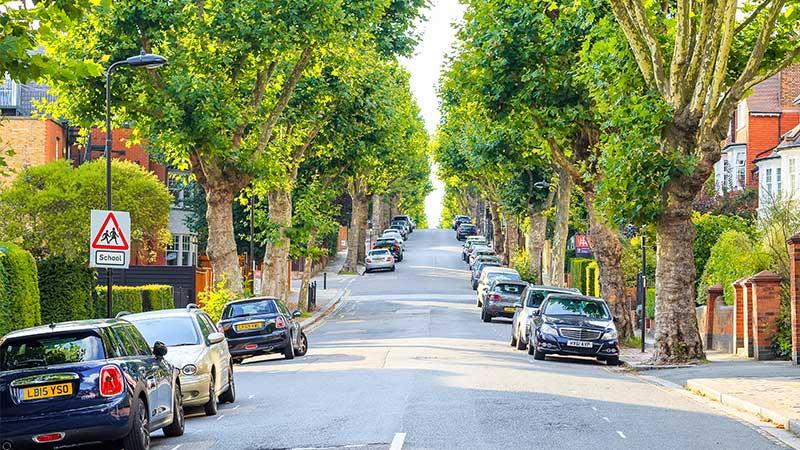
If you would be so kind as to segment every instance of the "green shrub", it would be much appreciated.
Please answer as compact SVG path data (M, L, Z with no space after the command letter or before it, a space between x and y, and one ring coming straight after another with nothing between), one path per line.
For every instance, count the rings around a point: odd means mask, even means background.
M3 269L0 282L2 284L0 292L0 336L16 329L25 328L41 324L40 299L36 264L32 255L18 246L10 243L1 243L0 248L0 265Z
M516 251L512 258L512 265L518 272L523 280L532 283L538 282L536 275L531 268L530 259L524 249Z
M739 216L734 216L708 213L702 214L694 211L692 221L695 227L695 237L693 243L693 251L695 262L696 273L699 275L703 273L712 248L717 242L722 234L726 231L739 231L747 235L749 239L754 240L757 232L754 224L750 221Z
M95 314L93 304L92 291L96 283L96 276L95 271L87 267L83 262L72 261L60 256L43 259L37 262L41 302L41 314L43 323L54 323L75 320L82 320L94 318Z
M119 312L126 311L130 313L137 313L143 311L142 297L141 290L135 286L113 286L112 293L112 317L117 315ZM106 317L107 307L107 303L106 296L107 290L106 286L96 286L95 313L95 317L100 318Z
M144 311L160 310L165 309L170 309L175 308L172 287L173 286L152 284L153 285L147 285L137 286L136 288L140 290L142 294L142 306Z
M646 311L647 317L651 320L655 318L655 314L656 294L655 288L648 288L646 291Z
M759 250L755 249L750 239L745 233L738 231L724 231L712 248L702 276L697 288L697 304L706 304L708 287L720 283L723 287L725 304L733 305L733 292L732 283L737 280L746 276L751 276L763 270L771 268L771 260L767 254Z
M586 285L585 289L586 295L597 297L600 297L599 269L598 265L596 261L592 261L586 265L586 275L585 279Z
M571 286L578 289L585 294L587 293L586 288L587 285L586 280L586 266L594 260L586 258L574 258L570 260L570 266Z
M215 323L219 321L225 304L235 298L235 294L226 287L226 281L223 275L223 279L217 282L210 290L201 292L197 294L198 302L201 307Z

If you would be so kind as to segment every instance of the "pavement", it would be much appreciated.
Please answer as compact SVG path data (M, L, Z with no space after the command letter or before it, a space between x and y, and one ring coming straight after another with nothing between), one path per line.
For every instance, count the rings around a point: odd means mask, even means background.
M347 291L348 286L358 277L354 275L340 275L339 272L344 264L346 258L347 252L338 252L322 271L311 278L311 281L317 283L317 290L316 307L314 311L311 311L309 316L301 319L300 322L305 329L311 329L336 309L340 304ZM301 279L293 279L290 297L292 303L297 304L301 285Z
M685 391L652 382L637 373L621 371L591 359L550 357L540 362L510 346L510 320L481 321L457 242L451 230L417 230L408 239L406 257L395 272L375 273L334 280L344 293L337 307L308 333L309 353L290 362L277 355L254 358L234 367L238 398L234 404L221 405L218 416L207 417L193 410L187 420L185 435L174 439L154 435L153 448L171 450L246 449L263 450L292 449L481 449L612 449L629 448L688 449L767 449L788 448L771 430L772 425L754 424ZM679 382L684 372L694 369L677 369L664 375Z

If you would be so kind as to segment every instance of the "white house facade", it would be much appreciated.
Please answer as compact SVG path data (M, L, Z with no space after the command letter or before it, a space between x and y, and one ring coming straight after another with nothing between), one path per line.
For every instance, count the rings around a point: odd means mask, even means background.
M746 171L747 145L744 143L733 143L725 146L722 150L721 158L715 165L715 185L717 193L721 195L727 192L743 190L746 185Z
M782 136L780 144L769 154L755 160L757 168L759 187L759 215L763 215L768 206L777 201L791 201L800 200L800 124Z

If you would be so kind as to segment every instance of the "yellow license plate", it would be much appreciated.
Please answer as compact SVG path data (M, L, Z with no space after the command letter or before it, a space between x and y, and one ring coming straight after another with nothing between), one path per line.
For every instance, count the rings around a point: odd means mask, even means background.
M506 312L515 312L515 308L513 307L505 307L504 310Z
M247 323L236 325L236 330L239 331L243 331L257 329L261 328L263 324L263 322L255 322L251 323Z
M73 387L72 383L62 383L58 384L38 386L24 388L23 393L23 400L35 400L55 397L72 395L73 391Z

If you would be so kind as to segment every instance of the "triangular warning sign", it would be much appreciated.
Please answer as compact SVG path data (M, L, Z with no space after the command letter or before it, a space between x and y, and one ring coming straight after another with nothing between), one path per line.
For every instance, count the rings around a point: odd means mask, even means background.
M96 249L115 250L128 250L129 246L127 241L113 213L114 212L109 212L98 232L92 242L92 248Z

